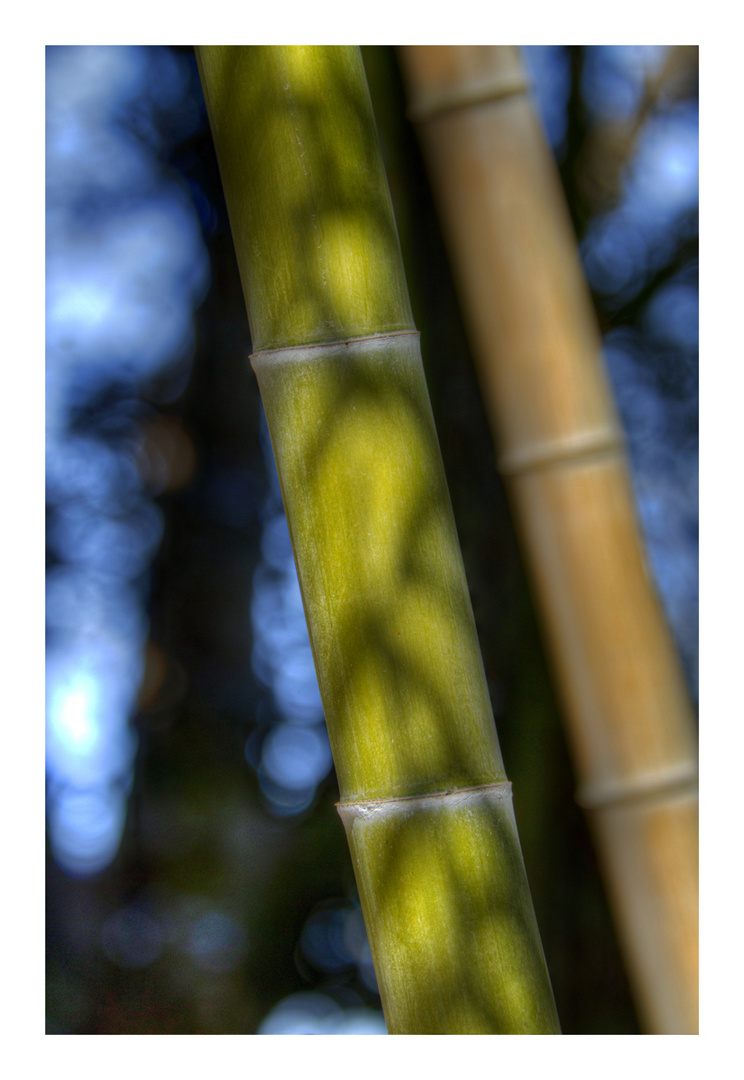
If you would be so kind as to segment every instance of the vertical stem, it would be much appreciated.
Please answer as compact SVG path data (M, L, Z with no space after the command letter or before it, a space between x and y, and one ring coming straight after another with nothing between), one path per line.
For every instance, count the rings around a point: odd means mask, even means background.
M416 119L458 282L505 475L538 594L560 688L580 787L578 800L589 812L637 998L650 1030L665 1033L697 1031L697 768L694 723L678 659L648 574L635 515L622 435L601 356L601 343L554 164L529 98L518 51L511 47L408 47L399 50L409 86L412 118Z
M359 51L348 47L200 47L198 55L256 351L252 357L272 438L339 786L343 816L390 1033L558 1032L558 1024L518 842L454 522L410 308L392 209Z

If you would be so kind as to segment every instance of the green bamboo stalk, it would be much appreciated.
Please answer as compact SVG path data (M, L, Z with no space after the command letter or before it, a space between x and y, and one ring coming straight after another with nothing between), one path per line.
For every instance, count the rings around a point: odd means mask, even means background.
M197 52L249 314L256 371L276 459L340 791L339 809L347 834L389 1033L559 1033L558 1022L528 887L488 693L455 526L411 312L396 228L360 53L353 47L201 47Z

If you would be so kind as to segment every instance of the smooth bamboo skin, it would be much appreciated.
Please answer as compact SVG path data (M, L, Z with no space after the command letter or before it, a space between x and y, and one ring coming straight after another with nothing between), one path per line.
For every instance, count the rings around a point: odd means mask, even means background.
M495 800L488 793L505 780L465 576L407 293L393 215L359 51L343 47L200 47L198 55L256 350L252 357L271 434L340 790L344 818L389 1033L558 1033L558 1023L507 795ZM465 802L451 792L475 791ZM518 906L504 913L505 895Z
M588 810L636 997L648 1030L661 1034L698 1031L697 947L697 757L693 718L679 662L645 565L619 425L601 355L601 342L554 163L530 101L519 55L513 47L407 47L399 50L409 92L464 307L507 483L538 594L563 701L579 786L578 799Z
M628 802L592 810L591 822L602 867L624 942L630 973L635 972L634 987L641 1016L647 1017L650 1034L696 1034L698 1029L697 996L698 974L697 928L698 924L698 789L691 786L665 792L643 804Z
M374 126L370 127L371 106L360 54L354 49L338 47L258 46L200 46L197 53L207 107L217 152L255 351L414 329L391 200Z
M575 459L570 467L546 467L512 481L512 492L554 657L580 789L577 797L588 813L639 1011L649 1031L662 1034L695 1033L698 1025L698 828L695 746L687 697L677 657L645 569L627 471L621 457Z
M358 340L325 348L308 348L257 354L253 360L276 456L342 802L427 794L506 780L504 772L463 567L421 361L417 333Z
M521 1034L558 1032L554 1001L544 970L538 929L535 921L512 808L511 786L507 783L444 795L364 804L348 804L341 808L360 892L375 932L373 947L381 997L389 1033L428 1034ZM446 985L458 985L455 995L441 992ZM432 950L431 927L437 925L436 948Z

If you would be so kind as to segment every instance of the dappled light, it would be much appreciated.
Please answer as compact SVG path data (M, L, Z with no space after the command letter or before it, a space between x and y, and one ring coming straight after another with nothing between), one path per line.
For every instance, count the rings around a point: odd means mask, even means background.
M452 814L447 799L429 798L342 809L363 902L376 929L375 947L382 977L381 992L390 1031L417 1034L535 1033L549 1030L555 1013L551 996L534 976L542 961L542 950L529 894L512 810L510 785L452 794L449 801L465 812ZM440 991L465 971L467 984L453 997Z
M253 92L234 72L233 101L251 120L242 132L245 182L281 201L293 226L278 248L267 241L264 221L242 213L228 222L193 55L186 47L64 47L47 50L46 699L48 1033L72 1034L386 1034L372 954L336 801L366 795L419 793L504 779L490 704L493 700L515 799L525 859L564 1032L632 1033L637 1026L587 835L572 800L573 785L465 338L389 47L370 47L387 73L375 100L426 366L468 577L459 562L446 485L429 462L440 453L413 337L405 281L384 278L398 235L358 122L365 105L338 64L329 91L340 108L331 134L316 105L309 48L293 55L293 91ZM563 170L633 469L633 491L655 580L697 696L698 115L694 65L683 47L530 47L523 50L549 142ZM431 808L400 827L381 819L371 840L348 825L352 845L376 845L374 892L391 905L380 948L399 947L399 918L429 920L448 929L432 952L412 932L406 955L433 1029L466 1030L468 1016L509 1031L512 1006L532 995L524 953L504 953L501 931L515 918L512 870L521 859L509 812L484 804L460 827ZM273 384L277 354L256 361L274 438L272 450L248 354L292 344L284 335L311 321L314 342L345 340L350 322L390 334L380 353L364 360L351 348L335 371L317 353L294 359L286 393ZM229 230L251 253L268 291L250 341ZM439 989L456 965L470 970L462 1000L443 1015ZM273 452L295 521L303 521L298 578ZM286 174L266 164L288 146L303 152ZM471 596L484 652L485 671L462 642L477 642ZM519 927L523 950L541 948L532 923ZM485 969L497 963L502 989L487 993ZM328 180L322 202L307 198L311 178ZM286 412L294 439L276 439L277 417ZM361 791L362 765L374 772L374 788ZM321 701L315 663L331 688Z
M397 233L384 172L362 117L369 105L344 50L332 47L247 47L210 49L201 61L208 66L214 98L206 103L216 117L226 108L241 122L220 126L221 143L227 159L245 162L237 188L228 173L223 179L237 245L252 253L250 265L241 268L255 350L312 341L325 342L371 333L408 329L411 323L407 289L400 259ZM317 66L319 49L323 52L326 83L323 107L319 107L316 81L309 78L309 60ZM258 208L271 202L290 230L278 237ZM251 78L245 77L245 59L250 63Z
M205 46L198 50L255 345L252 358L270 431L336 770L343 816L367 800L406 813L396 798L472 788L505 779L471 605L415 328L412 324L394 226L371 110L361 100L367 87L356 49L313 49L317 75L311 90L303 90L303 48L264 49ZM484 943L498 922L484 911L467 944L486 959L479 976L472 976L467 948L440 973L439 941L449 939L445 905L469 918L477 883L457 861L457 845L426 844L418 832L419 855L398 890L421 886L415 908L398 907L398 935L419 941L419 951L381 946L381 929L393 908L381 882L371 880L367 864L387 863L386 837L369 846L352 843L352 857L390 1031L397 1032L557 1032L558 1025L521 859L503 857L493 864L517 910L499 929L519 955L512 966ZM280 725L265 736L261 760L264 771L288 788L306 786L315 738L311 730ZM245 90L279 98L294 138L255 134ZM320 258L293 259L285 285L277 290L288 235L301 236L310 228ZM317 144L328 158L325 170L315 167L298 116L306 95L306 110L319 116ZM476 979L491 987L500 1007L488 1009L461 988ZM405 991L415 969L436 992L440 1007ZM464 816L465 843L483 841L477 818L458 802L454 814ZM351 140L345 137L348 106L358 100L360 106ZM299 302L284 313L267 342L267 328L295 291ZM270 191L251 176L263 170L274 177ZM261 265L260 242L275 254L271 266ZM256 168L246 167L246 148L256 149ZM425 889L444 872L445 888ZM495 888L480 879L484 902ZM525 989L515 978L517 964L524 968ZM349 144L361 143L345 167ZM403 976L393 991L390 970ZM338 94L338 74L348 79ZM295 87L294 62L301 70Z
M412 794L504 778L463 570L415 335L402 335L332 350L264 354L254 358L291 522L309 626L342 796L347 799Z

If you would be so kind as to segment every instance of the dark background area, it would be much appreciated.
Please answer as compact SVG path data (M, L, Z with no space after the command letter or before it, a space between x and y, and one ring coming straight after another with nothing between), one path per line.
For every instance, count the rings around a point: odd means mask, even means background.
M385 1033L345 838L334 804L338 796L277 485L250 360L250 335L192 49L182 47L65 47L47 49L47 1032L53 1034ZM653 571L697 702L697 48L556 46L525 49L546 131L558 162L598 314L633 465L635 492ZM405 106L394 50L379 45L364 52L434 410L531 887L564 1033L637 1033L638 1026L586 825L577 806L562 724L426 177Z

